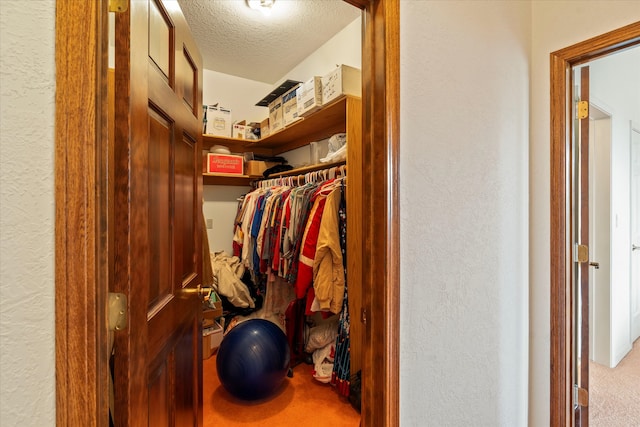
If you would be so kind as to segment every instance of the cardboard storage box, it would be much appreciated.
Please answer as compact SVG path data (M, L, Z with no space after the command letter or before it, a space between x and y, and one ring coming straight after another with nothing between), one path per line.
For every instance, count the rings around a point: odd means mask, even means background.
M231 137L234 138L241 139L245 139L246 126L246 122L247 121L243 120L233 124Z
M245 163L245 174L249 176L257 177L258 176L262 176L263 172L267 169L279 164L275 162L268 162L262 161L250 160Z
M299 86L296 86L284 94L282 98L283 120L284 127L298 120L297 97L297 90Z
M223 107L219 107L216 103L215 105L207 105L206 111L205 113L206 127L205 133L211 135L231 137L232 123L232 115L231 110Z
M359 69L345 65L340 65L334 70L322 77L322 89L323 97L322 102L325 104L343 95L361 96L361 72Z
M251 122L246 124L245 129L245 139L250 140L256 140L260 139L261 135L261 132L260 123L256 122Z
M265 118L260 124L260 137L261 139L266 137L270 135L270 125L269 118Z
M208 320L213 321L221 317L223 313L222 305L222 301L218 300L218 301L214 302L214 307L212 308L207 305L203 308L203 320Z
M243 175L244 171L244 156L210 153L206 153L205 158L205 168L203 168L205 173L219 173L237 175Z
M203 329L203 338L202 342L203 350L203 359L207 359L216 352L222 340L223 336L223 328L219 323L215 322L212 326Z
M320 76L316 76L301 84L296 93L297 97L297 104L298 116L301 117L312 113L321 108L323 102L322 97L322 79Z
M269 120L270 134L272 134L284 127L283 118L282 97L278 97L273 101L269 104Z

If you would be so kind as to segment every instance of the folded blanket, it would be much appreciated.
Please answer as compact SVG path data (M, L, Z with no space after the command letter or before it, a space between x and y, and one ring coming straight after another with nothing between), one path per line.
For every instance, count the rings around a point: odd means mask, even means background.
M214 277L214 289L218 294L226 297L230 303L237 307L244 308L255 308L255 304L251 296L249 289L241 279L244 274L245 270L239 258L235 256L230 256L223 251L210 254L211 261Z

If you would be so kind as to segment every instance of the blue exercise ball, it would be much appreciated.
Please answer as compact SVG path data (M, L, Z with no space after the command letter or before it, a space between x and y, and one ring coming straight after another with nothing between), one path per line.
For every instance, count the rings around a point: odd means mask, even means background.
M235 326L225 335L219 347L216 358L217 374L222 385L231 395L244 400L256 400L265 398L272 394L280 386L288 372L290 360L290 351L286 335L275 323L262 319L250 319Z

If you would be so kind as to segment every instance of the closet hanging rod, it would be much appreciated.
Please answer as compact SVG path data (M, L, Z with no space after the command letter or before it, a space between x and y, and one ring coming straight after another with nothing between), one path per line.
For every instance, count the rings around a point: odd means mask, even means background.
M270 175L267 179L282 177L287 176L302 175L306 173L325 169L329 169L333 167L339 166L346 165L346 160L341 161L326 163L316 164L314 165L297 168L287 171L275 173Z
M299 168L295 170L296 174L292 174L293 170L284 175L278 174L279 176L271 177L259 180L253 181L252 188L264 188L274 186L280 186L284 185L293 186L299 186L307 183L320 182L329 179L338 178L345 179L347 171L346 162L340 161L329 164L325 164L323 168L314 167L312 171L311 168Z

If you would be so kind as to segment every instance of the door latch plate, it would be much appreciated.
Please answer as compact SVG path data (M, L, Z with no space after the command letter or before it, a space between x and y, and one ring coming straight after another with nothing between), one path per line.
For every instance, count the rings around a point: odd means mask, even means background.
M574 261L579 263L583 263L588 262L589 258L589 251L588 246L584 245L576 244L575 247Z

